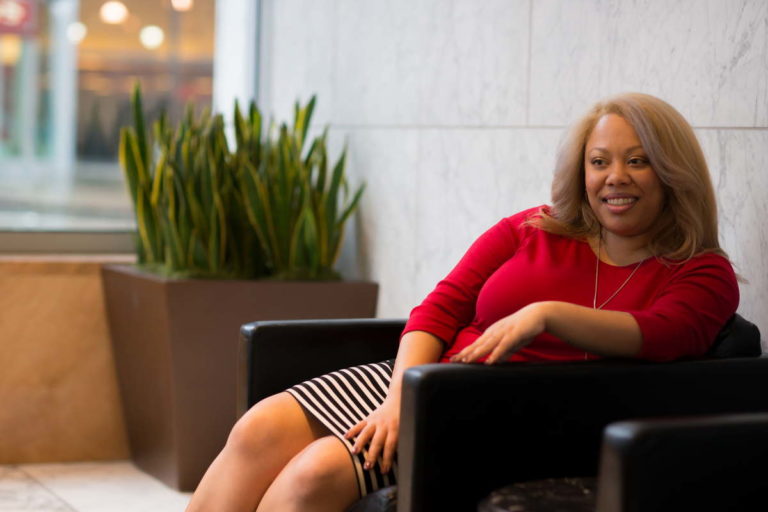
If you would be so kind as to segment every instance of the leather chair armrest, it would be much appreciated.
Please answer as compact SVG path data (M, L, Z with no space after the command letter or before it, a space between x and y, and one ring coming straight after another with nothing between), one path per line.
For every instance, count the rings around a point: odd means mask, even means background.
M324 320L260 321L241 326L240 357L238 405L241 414L258 401L307 379L350 366L390 359L396 356L399 338L404 326L405 320L359 319Z
M598 512L678 512L682 510L694 510L698 512L768 510L768 479L765 474L768 463L768 413L754 413L695 417L630 421L611 424L605 431L598 488Z
M768 388L768 358L744 358L740 359L689 361L659 364L634 361L602 361L571 363L511 364L492 367L452 364L425 365L405 371L399 447L399 510L470 510L491 490L513 482L553 477L596 475L603 429L611 422L641 417L768 411L768 395L757 391Z

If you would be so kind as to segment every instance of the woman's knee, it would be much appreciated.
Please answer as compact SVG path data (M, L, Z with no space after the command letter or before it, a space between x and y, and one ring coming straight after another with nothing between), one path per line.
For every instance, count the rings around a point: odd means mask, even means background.
M227 443L227 447L246 454L252 454L260 452L267 448L280 446L292 442L291 437L300 438L292 440L298 444L312 442L311 431L307 425L299 405L288 393L281 393L264 399L256 404L242 417L237 422L231 431Z

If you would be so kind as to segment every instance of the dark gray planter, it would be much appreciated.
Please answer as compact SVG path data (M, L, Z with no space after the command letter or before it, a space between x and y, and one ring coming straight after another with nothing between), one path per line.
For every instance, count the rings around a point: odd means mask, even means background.
M250 321L311 318L362 318L375 316L378 284L366 282L305 282L165 279L129 266L104 266L102 272L105 300L132 459L138 467L172 487L184 491L193 491L206 469L224 445L228 434L237 417L238 371L238 343L240 326Z

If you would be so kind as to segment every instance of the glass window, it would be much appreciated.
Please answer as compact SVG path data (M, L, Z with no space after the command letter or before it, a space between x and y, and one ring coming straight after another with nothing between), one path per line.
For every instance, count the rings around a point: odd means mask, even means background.
M26 232L43 231L112 232L133 231L133 214L117 160L120 127L131 122L130 94L136 81L141 83L150 120L163 108L175 119L188 101L200 108L211 104L214 33L214 0L133 0L115 1L93 0L0 0L0 231Z

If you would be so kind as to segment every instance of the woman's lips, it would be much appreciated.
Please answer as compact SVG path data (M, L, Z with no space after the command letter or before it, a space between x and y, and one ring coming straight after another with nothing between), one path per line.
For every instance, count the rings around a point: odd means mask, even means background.
M608 210L613 213L622 213L632 208L639 198L634 196L609 196L602 199L602 202L606 205Z

